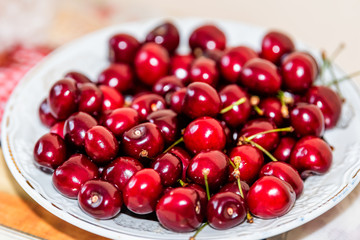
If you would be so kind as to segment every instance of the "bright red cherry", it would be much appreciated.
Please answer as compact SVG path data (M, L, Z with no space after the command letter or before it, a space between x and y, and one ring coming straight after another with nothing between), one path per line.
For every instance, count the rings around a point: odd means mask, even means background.
M74 80L76 80L74 81L78 84L88 83L91 83L91 80L85 75L79 72L78 72L72 71L74 72L69 72L66 74L65 74L64 78L70 78Z
M116 89L117 91L122 92L129 90L132 87L133 83L133 75L132 70L129 65L120 63L113 63L107 68L102 71L98 77L98 84L103 85L105 85Z
M180 41L180 38L179 33L175 25L170 22L166 22L156 27L150 32L148 34L145 41L148 42L153 42L160 45L166 49L170 54L174 53L178 46Z
M108 110L112 110L118 108L123 107L124 103L124 99L121 93L120 93L115 89L111 87L103 85L100 85L99 87L103 94L102 111L103 113L107 111Z
M101 112L103 100L103 94L102 92L95 84L91 83L85 83L78 85L78 86L80 94L79 97L79 109L77 110L87 113L91 115L96 116Z
M174 146L176 147L171 148L168 152L172 154L178 158L181 161L182 165L182 173L181 180L186 181L186 173L189 163L191 159L191 157L188 152L184 149L180 147Z
M170 100L170 104L169 104L171 109L177 113L181 113L182 109L183 102L187 89L188 88L183 88L171 94Z
M48 104L47 99L44 99L41 103L39 107L39 109L38 114L39 112L39 117L41 121L45 126L50 127L54 125L57 121L57 120L51 113L50 108Z
M65 121L61 121L56 123L50 128L50 133L54 133L58 135L62 138L64 139L64 129Z
M152 93L146 93L139 96L140 97L135 97L131 105L131 107L137 111L138 112L140 121L145 121L149 114L156 111L167 108L166 107L166 103L164 99L164 98L159 95Z
M175 55L171 58L170 69L170 74L174 75L178 78L185 84L187 84L189 80L190 70L194 57L190 54L186 55Z
M139 117L137 111L134 109L126 107L122 108L119 108L111 111L104 116L103 120L102 125L109 129L115 136L115 137L120 138L124 132L135 126L140 123L139 122Z
M269 31L263 38L261 46L261 57L270 61L276 64L280 63L281 58L286 54L293 52L295 49L294 43L290 37L283 33L278 31Z
M203 82L211 85L214 87L217 85L219 77L219 73L217 69L216 63L213 59L202 57L198 57L193 63L190 70L190 81L193 82Z
M161 196L163 189L160 176L155 170L151 169L142 169L134 174L125 187L123 191L124 202L128 209L133 212L139 214L146 214L150 213L154 211L157 203Z
M194 30L191 34L189 40L189 44L192 50L199 48L204 51L205 50L213 50L215 49L224 50L226 46L226 37L224 33L217 27L214 25L203 25Z
M162 135L166 143L170 144L174 142L178 137L180 131L179 130L179 125L177 115L174 111L167 109L163 109L165 110L160 110L152 113L148 115L147 120L152 123L156 125L161 132Z
M181 177L182 169L181 161L174 155L170 153L166 153L159 155L151 164L151 168L158 172L161 178L162 184L165 187L174 185L177 181Z
M289 162L290 160L290 155L293 148L296 143L296 139L292 137L286 136L281 138L278 145L272 153L275 158L280 161L285 162Z
M111 37L109 41L109 58L111 62L124 63L129 64L133 64L135 56L137 51L140 47L141 46L137 39L130 35L129 34L121 33L122 34L117 34Z
M325 128L324 118L322 113L320 109L316 106L312 104L302 103L298 103L295 108L291 111L290 115L290 119L291 125L294 129L295 133L300 136L314 135L319 137L323 135Z
M263 112L263 114L262 116L272 120L278 127L282 126L283 122L284 122L284 118L283 114L281 101L276 97L268 97L266 98L262 98L258 106Z
M167 93L174 92L175 92L179 90L184 87L184 85L180 79L179 80L176 76L170 75L172 76L167 76L162 78L158 81L155 84L152 89L154 93L158 94L164 97L165 97Z

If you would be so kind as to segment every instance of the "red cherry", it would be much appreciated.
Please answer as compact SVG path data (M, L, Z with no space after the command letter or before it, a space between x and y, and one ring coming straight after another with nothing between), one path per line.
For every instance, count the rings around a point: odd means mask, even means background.
M224 33L217 27L213 25L203 25L193 31L190 36L189 40L189 44L192 50L196 50L194 49L199 48L202 50L213 50L215 49L224 50L226 46L226 37Z
M96 116L101 112L103 100L103 94L102 92L95 84L91 83L83 83L85 84L80 84L78 87L80 92L79 101L79 109L77 110L87 113L91 115Z
M170 98L170 104L169 104L171 109L177 113L181 113L182 109L183 102L187 89L188 88L181 88L181 89L173 93L172 94Z
M130 35L122 33L123 34L117 34L111 37L109 41L109 58L111 62L123 63L132 64L134 60L137 51L140 47L140 44L137 39Z
M124 99L122 95L116 90L115 89L104 85L100 85L99 87L103 94L102 111L103 113L107 111L107 110L111 110L122 107L124 104Z
M277 93L280 89L282 81L281 77L278 72L276 65L269 61L264 59L257 58L253 58L245 63L240 73L240 83L247 87L251 91L257 94L266 95L273 95Z
M79 72L76 72L72 71L74 72L69 72L66 74L65 74L64 78L70 78L74 80L76 80L74 81L78 84L88 83L91 83L91 80L85 75Z
M165 153L160 155L152 162L151 167L152 168L159 173L162 183L163 186L170 186L176 183L177 181L181 176L182 170L182 166L180 160L174 155L170 153Z
M213 117L217 115L221 108L221 103L220 98L216 90L208 84L200 82L195 82L188 85L185 96L183 102L182 112L191 118L195 118L203 116L209 116Z
M189 80L190 70L194 58L193 56L189 54L190 55L174 55L171 59L170 74L174 75L178 78L184 83L182 84L187 84Z
M97 166L89 159L84 155L80 154L76 154L72 156L55 170L53 174L52 179L53 184L58 191L67 197L72 198L77 198L77 197L82 185L89 180L93 179L98 178L99 172Z
M237 181L232 182L228 183L222 187L219 191L220 192L231 192L236 194L240 196L241 196L241 194L238 185ZM246 182L242 181L241 182L241 186L242 190L245 200L248 192L250 188L248 184ZM242 178L241 174L240 177Z
M163 109L165 110L160 110L152 113L148 115L147 120L152 123L156 125L161 132L162 135L166 143L170 144L174 142L177 138L179 133L179 125L177 115L174 111L167 109Z
M89 215L97 219L109 219L114 217L120 212L122 204L123 203L121 193L116 187L109 183L101 180L89 180L82 186L78 196L78 200L80 208Z
M304 179L311 175L318 174L323 174L327 172L331 166L332 160L333 158L331 149L329 145L323 140L317 137L311 136L307 136L300 139L296 144L293 149L291 153L290 160L290 164L300 173L302 178Z
M272 120L278 127L282 126L284 119L282 109L282 105L280 100L276 97L269 97L265 98L262 98L258 106L263 112L263 116L267 118Z
M168 53L165 48L155 43L145 43L139 50L136 55L135 60L135 68L137 75L142 82L146 84L151 86L155 84L160 78L166 76L168 72L169 68L170 59Z
M203 82L211 85L214 87L217 85L219 77L219 73L216 66L216 62L212 59L203 57L198 57L193 63L190 70L190 81L193 82Z
M270 61L276 64L280 63L281 58L286 54L293 52L295 48L294 44L290 37L283 33L276 31L269 31L263 38L261 46L261 57Z
M59 135L52 133L47 133L40 138L36 143L33 152L36 165L42 170L48 172L56 168L62 164L67 158L67 150L65 142Z
M172 54L177 48L179 44L180 40L179 32L178 31L176 27L170 22L166 22L156 27L150 32L148 34L146 37L146 42L153 42L162 46L162 47L166 48L169 53Z
M176 147L171 148L168 152L172 154L178 158L181 161L182 165L182 173L181 180L186 181L186 173L189 163L191 159L191 157L188 152L184 149L180 147L174 146Z
M109 129L114 135L115 137L120 138L124 132L135 126L139 123L139 117L137 111L131 108L123 107L125 108L119 108L111 111L104 116L102 125Z
M251 186L247 196L247 202L250 212L257 217L265 219L269 219L279 217L289 212L295 203L296 195L291 185L284 181L280 179L273 176L264 176L259 179Z
M156 207L156 214L158 219L162 226L170 230L178 232L188 232L192 231L196 229L201 225L203 218L201 211L201 207L199 194L195 190L187 188L176 188L164 195L159 201Z
M121 191L124 189L127 183L134 174L142 169L143 169L143 165L137 160L133 158L123 156L125 157L119 157L114 160L105 167L102 173L101 178L105 181L109 182L113 184Z
M58 135L62 138L64 139L64 129L65 121L60 121L53 125L50 129L50 133L54 133Z
M132 101L131 107L137 111L139 115L140 121L145 121L149 114L156 111L167 108L166 107L166 103L163 97L160 96L156 94L150 93L145 93L138 97L134 98L133 103Z
M103 85L105 85L116 89L117 91L122 92L129 90L132 86L133 82L133 74L131 69L129 65L120 63L113 63L107 68L103 70L100 74L98 78L98 84Z
M285 162L289 162L290 160L290 155L293 148L296 143L296 139L292 137L282 137L280 140L278 145L272 153L275 158L280 161Z
M316 106L312 104L302 103L298 103L295 108L291 111L290 115L290 119L291 125L294 129L295 133L300 136L313 135L318 137L323 135L325 128L324 118L322 113L320 109Z
M225 146L226 142L226 137L223 129L220 123L216 119L209 117L201 117L191 122L185 129L183 137L186 148L191 152L195 154L202 151L211 150L223 150Z
M184 86L180 79L179 79L175 76L167 76L160 79L160 80L156 82L152 89L154 93L155 93L164 97L165 97L167 93L174 92L178 91L179 90L184 87Z
M160 199L163 189L160 176L155 170L151 169L142 169L134 174L128 182L123 191L124 202L128 209L133 212L139 214L146 214L150 213L154 211L158 200Z
M239 47L234 47L227 50L223 56L221 57L220 64L220 69L222 74L226 80L232 83L234 83L238 82L240 77L240 73L245 63L251 59L258 57L257 53L253 50L250 48L243 46L237 46Z
M41 121L45 126L50 127L54 125L57 121L57 120L51 113L50 108L48 104L47 99L44 99L41 103L39 107L39 109L38 114L39 112L39 117Z

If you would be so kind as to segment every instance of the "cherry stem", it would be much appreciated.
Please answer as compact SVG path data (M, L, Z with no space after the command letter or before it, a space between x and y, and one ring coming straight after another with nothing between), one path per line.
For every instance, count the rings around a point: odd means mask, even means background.
M210 193L209 188L208 181L207 177L209 173L209 169L203 169L202 173L204 177L205 187L208 201L209 199L210 201Z
M262 116L264 114L263 110L262 110L256 105L254 105L253 108L258 115Z
M345 76L331 81L332 82L327 83L327 86L330 86L337 83L347 80L350 78L357 76L359 76L360 75L360 71L355 71L357 72L354 72Z
M252 215L250 213L249 209L247 209L247 222L249 223L253 223L254 222L253 219Z
M242 97L244 98L241 98L235 102L234 102L230 105L226 107L221 110L220 109L220 114L223 114L233 109L233 107L240 105L245 102L246 102L246 97Z
M235 164L229 159L229 162L235 170L236 167Z
M255 134L250 136L250 137L245 138L250 141L257 137L257 136L269 133L282 132L290 132L294 131L293 127L289 126L289 127L282 128L278 128L274 129L261 132Z
M201 227L199 227L193 236L188 239L191 240L195 240L196 236L198 235L200 231L202 231L203 228L208 225L208 222L204 223Z
M258 115L262 116L264 114L263 110L261 110L258 106L258 105L260 102L260 98L258 96L254 95L252 97L251 95L250 102L250 103L253 108Z
M185 186L189 185L180 179L178 180L179 184L183 187L187 187Z
M163 153L166 153L174 147L180 143L183 142L183 137L180 138L167 148Z
M260 150L270 158L271 160L276 162L277 161L278 161L274 156L260 145L251 140L249 140L245 137L244 136L244 141L249 143L254 146Z

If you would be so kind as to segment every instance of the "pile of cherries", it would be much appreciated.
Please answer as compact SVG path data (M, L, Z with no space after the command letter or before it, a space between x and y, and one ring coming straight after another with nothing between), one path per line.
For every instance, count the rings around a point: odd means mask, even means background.
M52 174L53 186L63 195L77 200L82 210L97 219L109 219L119 214L123 205L131 212L142 215L154 212L162 226L175 232L189 232L207 224L216 229L228 229L241 223L246 219L251 222L253 216L265 219L275 218L284 215L291 209L303 190L303 180L313 174L325 174L332 164L332 149L322 137L325 130L335 126L340 116L342 101L338 94L328 86L313 85L320 71L315 60L309 53L296 50L293 41L285 34L275 31L268 32L263 38L260 53L246 46L227 47L225 34L215 25L203 25L193 31L189 39L190 53L183 55L176 53L180 37L176 27L168 21L151 30L142 42L125 33L115 34L109 41L109 66L100 73L94 82L80 72L70 72L52 86L47 97L40 105L39 114L42 123L50 128L50 132L42 136L37 142L34 149L35 164L41 169Z

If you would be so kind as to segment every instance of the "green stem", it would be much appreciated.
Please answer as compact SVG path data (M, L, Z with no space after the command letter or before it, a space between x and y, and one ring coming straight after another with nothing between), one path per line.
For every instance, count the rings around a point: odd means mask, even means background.
M191 240L195 240L196 236L198 235L200 231L202 231L203 228L208 225L208 222L204 223L200 228L199 227L193 236L188 239Z
M234 163L229 159L230 166L231 164L234 169L236 168L236 167Z
M207 171L203 171L205 186L207 197L208 200L210 200L210 194L208 182L207 176L208 176L208 169L206 169Z
M163 153L166 153L178 144L182 142L183 142L183 137L180 138L167 148Z
M258 115L262 116L264 114L263 110L262 110L256 105L254 105L253 108L256 112Z
M224 108L220 111L220 114L223 114L233 109L234 106L236 106L240 105L246 101L246 97L242 97L244 98L241 98L235 102L234 102L230 105Z
M188 184L186 183L180 179L178 181L181 186L184 187Z
M357 72L354 72L350 74L345 76L338 79L335 79L330 82L326 84L326 86L330 86L337 83L347 80L350 78L360 75L360 71L355 71Z
M245 200L241 185L240 177L238 178L237 179L237 184L240 192L240 196Z
M269 133L282 132L292 132L294 130L293 127L289 126L290 127L282 128L278 128L274 129L261 132L255 134L250 136L250 137L245 138L250 141L257 137L257 136Z
M257 148L269 157L271 160L276 162L277 161L278 161L274 156L260 145L251 140L249 140L245 137L244 136L244 140Z

